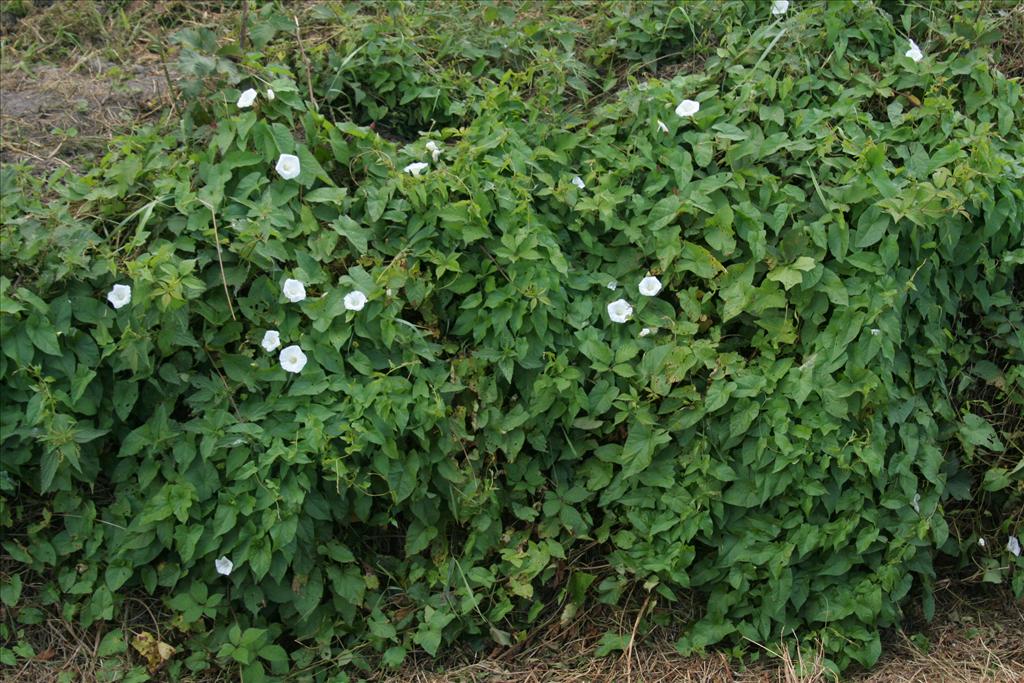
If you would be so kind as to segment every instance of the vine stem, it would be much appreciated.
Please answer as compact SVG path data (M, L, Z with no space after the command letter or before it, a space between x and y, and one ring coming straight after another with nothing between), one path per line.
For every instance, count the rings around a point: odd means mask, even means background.
M206 202L200 199L199 201L210 210L218 262L223 288L224 289L232 320L238 321L234 311L224 268L217 224L213 207Z

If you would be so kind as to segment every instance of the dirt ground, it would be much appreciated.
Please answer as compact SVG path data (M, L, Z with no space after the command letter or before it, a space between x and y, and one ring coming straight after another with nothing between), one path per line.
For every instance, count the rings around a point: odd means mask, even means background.
M28 73L17 71L1 74L0 79L0 163L27 163L44 173L63 165L81 171L90 161L103 154L114 135L131 131L135 127L155 117L167 107L168 84L159 64L139 64L127 71L99 58L92 58L70 66L38 66Z

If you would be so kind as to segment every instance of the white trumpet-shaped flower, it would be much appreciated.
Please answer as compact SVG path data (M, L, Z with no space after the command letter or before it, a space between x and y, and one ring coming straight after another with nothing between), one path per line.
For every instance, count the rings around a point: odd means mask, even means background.
M403 168L403 172L409 173L414 176L418 176L425 170L429 167L429 164L425 162L415 162L410 164Z
M1016 536L1010 536L1006 547L1008 551L1014 555L1019 557L1021 553L1021 544Z
M306 298L306 292L303 282L295 279L287 278L284 283L282 289L284 295L290 302L295 303L302 301Z
M237 102L237 106L240 108L247 108L252 106L257 97L257 90L250 88L241 93Z
M571 179L571 183L580 189L585 189L586 186L585 183L580 176L575 176Z
M693 116L700 110L700 104L698 101L687 99L683 99L675 109L676 115L684 118Z
M657 124L658 130L663 133L669 133L669 129L667 125L662 121L658 119Z
M266 97L268 101L272 101L274 100L276 96L273 90L273 89L268 88L266 93Z
M789 5L790 4L789 0L775 0L772 5L771 14L776 16L784 14L788 11Z
M288 180L293 179L299 176L301 171L300 159L296 156L291 154L281 154L275 167L276 171L283 179Z
M292 373L299 373L305 366L307 362L307 357L298 345L291 345L283 349L278 357L282 368L286 371Z
M920 62L923 58L923 54L921 50L914 40L909 40L910 48L906 51L905 56L909 58L915 62Z
M261 344L265 351L271 352L281 346L280 332L276 330L267 330L262 339Z
M427 142L425 146L427 150L431 152L433 162L436 164L442 152L440 145L432 140Z
M645 296L652 297L657 295L662 290L662 284L658 278L653 276L647 276L641 280L638 286L639 293Z
M232 561L225 556L215 559L215 567L218 574L226 576L232 572L234 566Z
M131 302L131 288L129 285L115 284L107 295L107 300L115 309L119 309Z
M367 296L361 291L355 290L345 295L343 302L346 309L353 311L358 311L362 310L367 302Z
M631 317L633 312L633 308L625 299L619 299L608 304L607 309L608 314L611 321L617 323L626 323Z
M645 337L653 333L653 329L649 327L645 327L640 330L638 337Z

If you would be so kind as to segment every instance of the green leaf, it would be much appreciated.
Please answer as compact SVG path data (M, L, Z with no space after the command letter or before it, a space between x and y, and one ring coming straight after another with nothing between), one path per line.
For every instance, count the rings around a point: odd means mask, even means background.
M25 331L35 347L49 355L56 356L62 355L56 332L48 320L33 314L28 320L25 327Z
M621 459L623 466L622 477L627 478L635 475L647 468L650 464L655 451L658 446L668 443L672 438L667 431L655 429L645 424L635 422L630 428L627 438L622 450Z
M114 629L104 635L97 649L97 655L101 657L108 657L125 653L128 648L127 638L121 629Z
M7 608L14 608L19 601L22 590L22 580L20 574L15 574L9 579L0 584L0 600Z
M331 187L320 187L305 194L304 198L306 202L313 203L325 203L335 205L339 207L344 206L344 201L347 195L347 188Z
M619 651L623 651L628 647L629 641L629 636L609 631L604 633L599 641L595 650L595 656L600 657L605 657L614 652Z
M49 450L42 454L40 472L40 490L45 493L50 489L61 460L58 450Z
M105 573L105 581L110 591L114 592L121 588L131 577L133 573L132 568L123 564L108 566Z
M324 591L323 578L319 569L314 569L305 584L296 596L294 605L299 614L299 619L304 619L310 616L313 612L320 604ZM350 601L353 605L357 606L362 602ZM346 595L342 594L342 597L347 599ZM337 590L337 583L335 587Z
M656 203L652 208L647 217L647 224L644 226L647 231L656 231L672 223L675 219L682 205L682 201L677 195L669 195Z
M800 257L791 264L784 266L777 266L766 276L769 280L781 282L787 291L794 286L802 282L804 272L814 269L816 262L811 257Z

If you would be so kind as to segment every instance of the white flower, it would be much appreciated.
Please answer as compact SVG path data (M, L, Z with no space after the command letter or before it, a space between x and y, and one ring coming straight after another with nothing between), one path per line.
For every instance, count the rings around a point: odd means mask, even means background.
M419 176L423 171L429 167L429 164L425 162L415 162L410 164L403 168L403 172L409 173L415 176Z
M578 176L574 176L571 181L571 183L580 189L585 189L586 186L583 180Z
M623 299L619 299L608 304L607 309L608 315L612 322L620 323L624 323L628 321L632 315L633 309L629 303Z
M276 97L274 92L273 89L268 88L266 93L266 97L269 101L273 101Z
M614 291L616 290L619 284L616 280L613 280L606 285L606 286L609 290Z
M394 290L390 287L386 289L386 296L390 297L394 295Z
M441 154L441 148L437 142L431 140L427 142L425 146L427 150L431 152L433 162L437 162Z
M284 295L290 302L295 303L302 301L306 298L306 293L304 285L301 281L289 278L284 281L282 289Z
M905 56L911 59L915 62L920 62L923 58L923 54L918 45L913 40L909 40L910 48L906 51Z
M293 373L298 373L303 369L307 362L307 358L299 346L294 345L283 348L279 356L279 360L282 367L285 371Z
M297 156L289 154L281 154L275 167L277 172L283 179L288 180L296 178L300 173L300 161Z
M667 125L662 121L658 119L657 124L658 130L663 133L669 133L669 129Z
M700 103L694 100L684 99L680 103L675 110L676 115L680 117L691 117L699 111L700 107Z
M645 337L653 333L653 329L649 327L644 327L639 333L640 338L641 337Z
M1008 551L1014 555L1019 557L1021 553L1021 546L1018 538L1014 536L1010 536L1006 547Z
M131 287L128 285L114 284L107 296L107 300L115 309L119 309L131 302Z
M662 284L658 278L653 276L647 276L640 281L638 288L641 295L650 297L655 296L662 290Z
M363 309L367 301L367 296L361 291L355 290L345 295L344 300L345 309L353 311L359 311Z
M271 352L281 346L280 332L276 330L267 330L264 335L261 342L262 347L268 352Z
M920 513L920 503L921 497L919 493L916 493L911 503L911 505L915 511L915 512Z
M236 105L240 108L247 108L252 106L257 96L257 90L250 88L241 93Z
M772 15L782 15L788 11L789 4L789 0L774 0L771 11Z
M986 542L984 538L979 538L978 541L978 545L983 548L986 547Z
M869 333L873 336L878 336L881 334L881 330L878 328L871 328Z
M230 574L233 569L233 562L225 556L223 556L215 560L216 571L220 574L226 576Z

